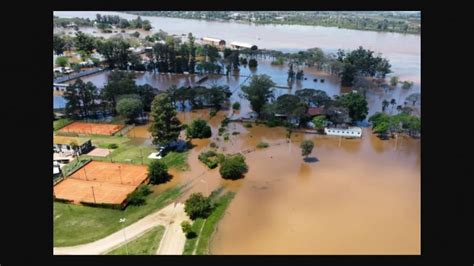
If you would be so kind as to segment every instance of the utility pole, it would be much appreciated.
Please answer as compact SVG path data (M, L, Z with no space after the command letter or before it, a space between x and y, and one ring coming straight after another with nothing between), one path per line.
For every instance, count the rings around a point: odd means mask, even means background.
M120 165L118 166L120 178L121 184L123 184L122 175L121 170L121 166Z
M95 204L96 202L96 200L93 186L91 186L93 196L94 202Z
M83 167L83 171L85 176L85 178L88 182L88 180L86 172L85 167Z
M126 235L125 233L125 229L123 224L125 223L126 219L127 218L122 218L118 221L122 224L122 228L124 237L126 252L127 255L129 255L128 250L128 245Z

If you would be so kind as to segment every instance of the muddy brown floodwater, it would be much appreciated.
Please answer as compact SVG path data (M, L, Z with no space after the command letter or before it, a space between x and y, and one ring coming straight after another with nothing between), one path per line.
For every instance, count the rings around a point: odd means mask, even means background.
M210 254L420 254L420 141L404 137L382 141L365 128L361 139L341 139L327 136L293 133L290 144L286 139L286 130L280 127L272 128L256 125L248 129L237 123L230 123L227 128L229 133L237 131L240 135L231 135L228 142L217 136L218 127L224 116L229 116L231 111L222 111L209 120L209 109L177 114L182 122L189 122L197 118L208 119L214 133L211 139L193 140L194 147L190 152L188 160L191 170L186 172L170 171L174 179L158 189L162 190L179 184L190 183L189 189L179 200L184 201L192 192L200 192L207 195L213 190L221 186L237 193L219 224L211 242ZM221 153L245 152L249 171L244 178L236 181L228 181L221 178L217 169L210 170L196 158L200 152L208 149L211 142L216 142ZM299 146L302 139L311 139L316 143L308 163L303 160ZM254 147L261 141L269 142L270 148L258 150Z

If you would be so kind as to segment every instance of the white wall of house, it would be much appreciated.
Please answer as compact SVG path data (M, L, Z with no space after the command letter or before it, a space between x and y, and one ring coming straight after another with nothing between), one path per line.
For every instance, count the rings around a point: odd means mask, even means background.
M339 136L346 137L361 137L362 135L362 129L359 127L354 127L345 129L339 128L325 128L324 130L327 135Z

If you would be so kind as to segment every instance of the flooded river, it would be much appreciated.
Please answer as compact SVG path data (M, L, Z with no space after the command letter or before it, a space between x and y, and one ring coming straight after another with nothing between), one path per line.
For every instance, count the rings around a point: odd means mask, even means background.
M190 152L188 161L191 171L183 172L171 171L174 179L159 189L165 189L179 184L190 183L191 187L180 200L184 201L193 191L207 194L221 186L237 193L212 239L210 254L420 254L420 141L405 137L382 141L365 128L362 139L341 139L317 135L293 133L290 143L286 142L286 129L255 125L248 129L237 123L229 123L228 132L240 132L239 136L230 134L230 139L226 141L216 135L221 120L226 116L230 116L230 111L219 112L217 116L209 119L209 109L177 114L179 119L185 123L197 118L208 119L214 133L211 139L193 140L194 147ZM218 144L218 151L226 153L245 152L249 171L242 180L228 181L221 178L217 169L210 170L196 158L200 152L208 149L211 142ZM302 139L314 140L315 146L308 162L304 162L299 145ZM261 141L269 142L270 148L258 150L254 147Z
M261 48L279 50L287 52L293 52L318 47L328 52L334 52L338 49L355 49L360 46L379 52L389 59L393 70L402 80L409 80L419 84L421 72L421 42L420 35L352 30L329 27L294 25L258 25L238 23L182 19L177 18L155 17L142 16L142 18L150 20L153 27L152 32L161 29L171 34L186 34L190 32L198 38L211 37L223 39L228 42L237 41L252 43ZM54 15L67 18L76 17L95 19L97 12L79 11L55 11ZM101 12L101 14L118 15L127 19L135 19L136 15L114 12Z

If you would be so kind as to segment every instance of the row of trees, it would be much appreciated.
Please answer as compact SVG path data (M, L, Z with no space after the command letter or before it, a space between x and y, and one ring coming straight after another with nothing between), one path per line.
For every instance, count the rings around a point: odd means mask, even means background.
M221 108L228 100L232 94L228 86L219 86L215 85L209 88L203 86L187 87L177 87L173 85L167 91L173 104L179 106L184 110L188 103L193 109L199 109L205 107L209 107L213 108L217 111L221 109Z
M102 27L100 25L116 26L123 29L127 28L136 29L142 29L148 31L152 28L151 24L149 20L142 20L140 16L139 16L135 19L129 20L122 18L116 15L106 15L96 14L96 20L98 28Z
M345 124L365 119L368 113L368 107L367 102L363 95L356 93L349 93L341 96L337 96L333 99L327 95L324 91L311 89L305 89L297 91L295 95L287 94L280 96L275 100L272 88L275 84L268 75L256 75L252 77L249 86L241 86L244 93L244 97L248 99L253 110L257 113L258 117L266 119L274 119L276 114L284 115L289 118L294 118L298 120L300 124L309 121L310 117L307 113L309 107L324 107L330 121L336 124Z
M418 117L404 112L396 115L389 115L383 112L379 112L371 116L368 121L372 123L373 132L378 133L381 135L385 135L389 134L392 135L398 133L407 133L411 136L415 136L419 134L421 129L421 119Z
M142 113L138 110L142 110L147 112L151 111L151 103L157 92L154 88L147 84L143 85L136 85L135 81L135 77L133 73L117 72L113 72L109 75L107 84L99 91L97 87L90 82L85 83L79 78L72 84L67 87L63 97L67 100L65 108L68 116L75 119L82 117L96 116L99 113L119 113L132 120ZM118 104L121 99L122 102L119 106Z

